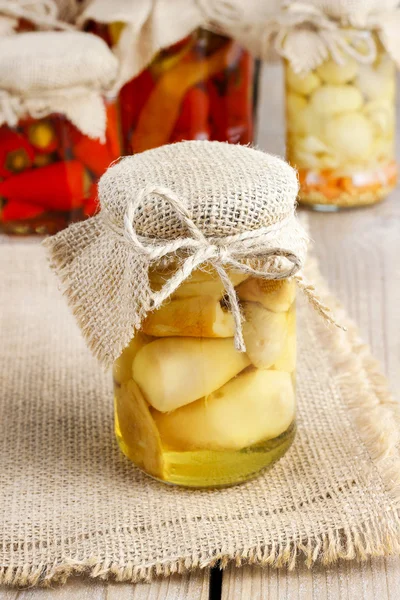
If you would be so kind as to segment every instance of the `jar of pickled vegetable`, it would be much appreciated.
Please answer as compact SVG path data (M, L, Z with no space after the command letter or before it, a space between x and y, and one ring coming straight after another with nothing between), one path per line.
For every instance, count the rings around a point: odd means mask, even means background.
M300 202L324 210L373 204L385 198L395 186L397 181L397 169L395 157L395 66L390 57L381 48L373 64L359 64L354 58L348 57L339 65L331 58L304 76L296 75L288 63L286 67L287 131L287 159L298 169L301 185L299 197Z
M2 38L0 42L0 160L0 231L8 233L54 233L72 222L93 215L97 206L97 181L111 162L121 155L118 108L116 100L107 96L106 89L116 75L117 62L105 44L95 36L78 32L30 32Z
M142 151L165 144L185 140L214 140L245 144L253 141L253 101L254 59L233 40L199 28L190 36L157 54L148 67L121 89L121 115L125 152L129 154Z
M218 487L246 481L279 459L291 445L295 434L295 381L296 347L295 308L296 274L305 260L306 235L293 214L298 187L295 171L280 159L245 146L203 141L193 141L169 145L123 159L106 171L99 183L101 212L90 220L47 240L55 269L61 272L70 302L90 348L104 364L113 363L116 438L122 451L134 464L157 480L189 487Z
M247 480L282 456L292 442L295 431L295 372L296 350L295 311L295 283L291 281L265 281L232 271L229 275L240 301L245 321L242 329L247 352L239 352L234 345L234 320L226 305L224 287L218 275L210 269L196 271L177 289L168 303L148 315L138 333L114 364L115 422L116 436L121 449L136 465L157 479L171 483L197 487L226 485ZM151 278L157 288L170 274L156 271Z
M251 55L232 39L199 27L181 39L178 30L164 34L166 38L180 40L165 48L163 44L164 39L151 39L152 28L148 26L146 32L142 32L138 42L129 49L126 39L116 52L121 55L122 64L121 73L125 73L125 81L120 90L121 118L125 154L132 154L174 142L186 140L213 140L247 144L253 141L255 80L255 62ZM85 27L100 36L113 48L117 48L123 35L128 37L129 27L124 22L104 24L104 19L115 19L113 11L106 15L102 9L100 16L102 24L90 19ZM96 5L89 11L88 16L96 17ZM134 75L126 83L126 73L134 71ZM191 17L187 17L187 22L180 24L188 26ZM150 49L162 48L152 54ZM188 7L189 16L194 10Z

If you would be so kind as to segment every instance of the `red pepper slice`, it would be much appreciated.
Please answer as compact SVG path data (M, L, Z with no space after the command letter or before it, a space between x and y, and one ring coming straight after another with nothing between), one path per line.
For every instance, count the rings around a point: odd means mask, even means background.
M26 202L14 199L11 199L7 201L7 204L3 208L1 214L1 220L4 222L11 221L28 220L36 217L45 212L45 209L36 205Z
M210 129L208 121L210 101L207 92L200 87L192 87L186 94L182 102L180 114L175 124L174 130L170 141L175 142L185 140L210 139Z
M0 196L13 199L32 203L48 210L54 210L65 211L82 206L85 195L84 190L84 168L81 162L75 160L71 161L62 161L40 168L28 170L0 182Z
M150 95L154 87L155 83L154 79L150 71L146 69L136 77L124 85L120 92L121 124L124 138L124 142L130 153L131 151L129 139L135 126L140 114Z

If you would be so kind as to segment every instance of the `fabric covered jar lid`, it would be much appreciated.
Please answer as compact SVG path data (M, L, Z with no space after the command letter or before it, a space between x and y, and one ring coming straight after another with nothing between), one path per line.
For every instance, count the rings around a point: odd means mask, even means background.
M295 209L298 184L295 171L281 159L248 147L219 142L191 141L173 144L124 158L107 170L99 182L100 213L87 221L73 225L45 242L50 251L53 266L64 284L66 295L91 350L106 365L110 365L127 345L147 314L162 305L195 269L210 265L215 269L224 284L236 326L235 343L238 350L244 350L239 302L227 272L232 270L267 279L281 279L294 276L304 264L308 237L295 215ZM165 264L172 264L174 273L157 293L152 290L149 278L149 269L164 268Z
M194 223L207 236L224 236L250 231L269 226L293 214L298 190L297 173L282 159L251 148L219 142L189 141L167 145L124 158L106 171L99 183L99 198L103 212L107 211L115 223L122 225L127 206L145 189L149 191L138 210L135 220L135 227L138 234L152 238L173 239L187 235L184 223L159 194L150 192L152 187L161 187L169 190L179 198L189 212Z
M103 97L111 87L117 75L119 65L118 61L102 39L92 34L81 32L34 32L0 37L0 126L4 123L11 127L15 126L22 117L41 118L54 113L65 115L84 135L104 141L106 125L106 114Z
M0 38L0 88L13 93L27 94L79 86L87 86L93 89L106 90L112 83L117 74L118 62L103 40L92 34L81 32L31 32L8 36Z

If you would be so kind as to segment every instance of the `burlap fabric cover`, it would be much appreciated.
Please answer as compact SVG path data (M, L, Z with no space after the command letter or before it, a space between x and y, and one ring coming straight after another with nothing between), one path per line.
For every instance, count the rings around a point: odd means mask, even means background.
M338 558L363 558L400 551L398 430L394 403L390 402L385 383L366 347L361 344L351 322L347 334L326 327L307 303L299 306L298 434L290 451L269 471L245 485L218 491L190 491L159 484L140 472L120 452L114 439L111 373L105 373L90 354L51 273L40 245L18 243L1 245L0 328L1 428L0 453L0 546L1 582L16 585L43 585L65 580L72 572L86 572L92 576L134 581L210 565L217 561L293 567L297 560L331 562ZM312 264L310 275L323 290ZM340 320L347 322L346 316L337 309ZM323 298L334 305L333 298Z
M96 36L82 32L47 32L43 31L0 37L0 125L4 123L10 126L15 126L20 118L28 116L40 118L52 113L60 113L64 115L85 134L94 138L104 139L106 117L103 96L111 87L119 69L117 60L104 42Z
M100 214L87 221L75 224L46 241L54 268L60 277L68 300L91 350L106 365L110 365L127 345L149 311L158 308L191 273L195 268L210 264L215 267L226 288L236 322L236 340L238 348L244 349L241 338L240 315L235 293L226 275L225 268L233 268L270 279L279 279L295 275L303 266L306 250L306 234L294 215L298 184L295 171L281 159L251 148L219 142L189 141L165 146L122 159L106 171L99 183ZM152 292L148 275L150 267L161 268L167 261L177 265L177 272L157 295Z

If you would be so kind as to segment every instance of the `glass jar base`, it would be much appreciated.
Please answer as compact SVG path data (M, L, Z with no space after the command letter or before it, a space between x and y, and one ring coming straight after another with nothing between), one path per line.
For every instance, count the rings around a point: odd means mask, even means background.
M218 488L232 486L250 480L272 465L285 454L292 443L295 436L296 428L295 421L286 431L276 438L236 451L213 450L179 451L164 450L163 454L164 464L164 477L160 478L141 470L154 479L166 484L192 488ZM125 455L135 463L128 447L119 433L116 426L116 436L120 448Z
M393 190L395 186L388 188L384 188L381 192L365 195L360 193L359 196L348 197L347 195L335 200L324 199L320 194L316 193L310 196L300 194L298 200L300 206L308 209L320 212L336 212L345 210L360 209L383 202Z

